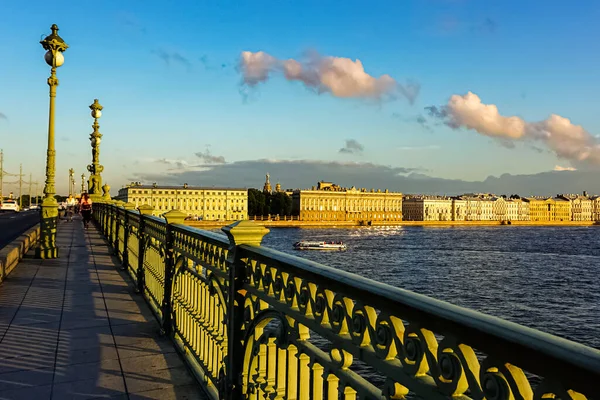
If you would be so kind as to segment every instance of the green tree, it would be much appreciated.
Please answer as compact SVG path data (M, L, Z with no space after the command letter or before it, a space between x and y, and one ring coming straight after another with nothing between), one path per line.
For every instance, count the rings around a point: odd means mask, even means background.
M277 192L279 193L275 193L271 196L270 207L270 214L274 215L287 216L291 215L292 209L292 201L290 197L286 193L282 192Z
M265 215L265 211L268 210L266 203L267 200L265 194L261 191L257 189L248 189L248 211L250 216L260 216Z

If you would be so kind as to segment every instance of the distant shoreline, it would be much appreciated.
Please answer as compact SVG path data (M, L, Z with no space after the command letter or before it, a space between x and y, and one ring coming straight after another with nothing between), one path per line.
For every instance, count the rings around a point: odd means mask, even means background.
M341 221L337 222L329 221L252 221L257 224L269 228L335 228L366 227L389 227L412 226L427 226L431 227L452 226L567 226L571 227L586 226L600 226L597 222L593 221L513 221L509 224L504 224L499 221L407 221L379 222L373 221L371 225L361 225L357 222L351 221ZM229 225L237 221L185 221L185 225L198 228L216 228Z

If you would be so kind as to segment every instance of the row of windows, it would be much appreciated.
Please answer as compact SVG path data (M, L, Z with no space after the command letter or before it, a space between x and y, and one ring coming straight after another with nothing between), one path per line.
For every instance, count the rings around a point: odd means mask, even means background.
M210 198L212 199L186 199L178 198L180 199L172 198L158 198L156 197L152 198L148 198L140 197L138 198L131 198L129 201L137 203L144 203L152 201L154 203L159 203L178 202L183 204L192 202L193 203L201 203L210 202L214 203L223 204L227 203L232 204L246 203L246 199L229 199L227 200Z
M301 213L301 220L326 220L333 221L337 220L341 221L348 220L368 219L391 220L402 220L402 214L370 214L372 213L356 215L352 218L346 218L346 216L338 213Z
M303 199L300 203L305 205L332 204L338 205L351 204L371 204L369 205L377 204L398 205L402 205L402 200L354 200L332 199Z
M214 195L221 196L219 195L240 196L246 196L248 192L244 191L224 192L218 191L217 192L211 191L197 190L193 191L165 190L144 190L140 189L136 190L130 190L130 193L135 194L176 194L189 195L197 195L201 194L210 195Z

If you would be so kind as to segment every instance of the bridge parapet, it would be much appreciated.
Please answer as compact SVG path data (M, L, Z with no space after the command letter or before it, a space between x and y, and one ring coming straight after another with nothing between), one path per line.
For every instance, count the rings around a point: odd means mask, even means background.
M238 222L222 229L228 236L197 229L109 204L98 204L94 211L95 218L140 292L145 296L166 334L170 335L213 399L399 399L411 394L430 399L592 399L600 393L600 351L542 332L264 247L259 245L267 230L249 221Z

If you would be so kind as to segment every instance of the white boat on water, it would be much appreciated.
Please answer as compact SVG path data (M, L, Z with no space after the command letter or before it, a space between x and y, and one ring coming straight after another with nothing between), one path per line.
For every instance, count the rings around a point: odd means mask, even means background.
M294 244L294 248L297 250L345 250L347 247L347 245L340 241L339 242L311 241L299 241Z

